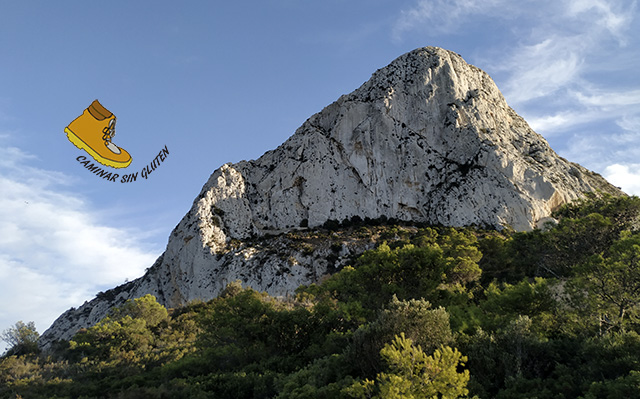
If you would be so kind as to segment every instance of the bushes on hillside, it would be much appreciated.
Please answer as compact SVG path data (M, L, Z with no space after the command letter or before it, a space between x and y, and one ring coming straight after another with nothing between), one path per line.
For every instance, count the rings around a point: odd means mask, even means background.
M376 248L362 254L355 262L317 284L300 287L293 298L274 298L232 282L217 299L173 310L164 309L151 295L130 301L93 327L81 331L54 353L39 354L34 350L12 350L0 359L0 398L208 398L313 398L473 396L503 398L533 397L542 398L574 397L593 398L640 396L640 233L638 229L640 202L637 197L615 198L605 196L565 207L557 213L559 224L550 230L521 233L467 229L383 226Z

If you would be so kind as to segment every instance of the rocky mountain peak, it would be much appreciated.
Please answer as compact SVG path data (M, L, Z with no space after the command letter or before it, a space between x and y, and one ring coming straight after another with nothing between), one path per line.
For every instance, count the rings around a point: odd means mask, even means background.
M600 176L562 158L509 107L493 81L485 72L467 63L456 53L427 46L404 54L385 67L376 71L366 83L311 117L282 145L255 160L223 165L211 175L190 210L171 233L166 250L146 275L61 316L43 336L41 343L45 347L56 339L69 339L77 329L97 322L110 308L129 299L152 293L166 306L175 307L194 299L208 300L218 295L228 282L238 279L248 286L275 295L290 293L298 286L316 281L336 264L328 264L321 250L309 255L280 241L277 249L255 244L256 237L319 226L330 220L342 220L357 216L363 219L392 218L400 220L455 226L475 225L530 230L559 206L594 191L622 194ZM363 250L365 243L350 243L342 248L343 256Z
M310 227L320 225L330 218L340 220L356 215L373 218L380 216L457 226L474 224L527 230L533 228L537 220L548 215L556 207L594 189L615 190L605 181L582 168L558 157L543 138L534 132L508 105L490 77L479 69L466 63L459 55L439 48L427 47L407 53L373 74L372 78L352 93L344 96L307 120L285 144L253 161L227 164L214 173L203 189L199 201L235 215L230 218L220 218L222 235L211 235L217 245L224 245L222 238L243 238L268 231L296 228L305 220Z

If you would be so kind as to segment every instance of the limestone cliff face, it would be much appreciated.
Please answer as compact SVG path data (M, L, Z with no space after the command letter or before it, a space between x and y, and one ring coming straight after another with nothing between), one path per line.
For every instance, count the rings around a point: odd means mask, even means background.
M285 143L256 160L224 165L213 173L188 212L171 234L166 250L145 276L62 315L42 337L45 346L54 339L68 339L78 328L94 324L112 306L147 293L154 294L167 307L175 307L195 299L207 300L217 296L228 282L238 279L248 286L277 295L289 293L299 285L315 281L332 266L284 244L277 250L251 244L256 238L301 228L318 226L331 219L341 220L355 216L374 218L383 217L453 226L474 225L529 230L559 206L594 190L622 194L598 175L562 158L509 107L493 81L485 72L465 62L459 55L439 48L427 47L407 53L373 74L370 80L352 93L344 96L307 120ZM363 247L345 245L345 254Z

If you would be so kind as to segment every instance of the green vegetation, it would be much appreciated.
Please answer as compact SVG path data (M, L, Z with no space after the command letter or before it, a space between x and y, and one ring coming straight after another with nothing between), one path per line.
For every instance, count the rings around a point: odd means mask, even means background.
M78 332L70 342L60 342L52 352L40 354L34 344L37 334L33 325L20 322L1 335L12 347L0 360L0 398L521 398L599 398L640 397L640 199L636 197L594 197L557 211L558 225L547 230L521 233L375 223L381 232L376 247L319 284L299 287L294 297L279 299L231 283L217 299L167 311L150 295L126 303L95 326ZM367 221L350 220L351 226L330 225L342 234L363 234Z
M39 335L33 322L26 323L19 321L13 326L4 331L0 335L0 339L9 345L10 348L6 355L20 355L37 352L38 348L37 342Z

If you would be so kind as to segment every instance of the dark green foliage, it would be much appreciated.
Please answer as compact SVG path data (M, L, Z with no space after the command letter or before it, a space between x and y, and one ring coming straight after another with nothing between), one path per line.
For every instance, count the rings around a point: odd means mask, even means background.
M331 351L333 335L340 335L340 322L331 316L331 311L321 306L308 308L299 303L288 304L277 301L264 294L248 289L213 301L202 315L200 324L203 329L197 344L200 355L211 371L237 371L251 364L254 369L288 372L302 367L315 358Z
M474 336L471 341L460 348L469 358L468 364L471 375L470 390L482 397L511 398L570 398L585 397L591 391L595 393L600 387L604 391L619 383L627 387L634 382L633 378L626 380L631 375L635 375L640 367L638 352L639 337L636 333L614 334L599 338L578 339L565 337L554 340L545 340L531 333L530 328L507 329L491 334L484 333ZM638 390L628 398L638 397Z
M323 228L328 230L335 231L339 229L340 227L340 222L334 219L328 219L322 226Z
M394 228L380 237L399 239L390 245L385 242L375 249L365 252L357 261L353 267L347 267L324 282L321 286L301 287L298 291L322 297L330 297L341 303L348 304L354 308L362 309L361 313L353 314L354 317L372 317L376 310L386 305L394 295L399 299L424 298L434 301L440 301L464 292L480 278L481 271L477 263L482 256L476 245L476 237L470 232L462 232L451 229L445 229L443 234L439 234L432 228L420 229L412 238L407 230Z
M343 247L341 240L362 236L375 241L375 249L366 252L322 282L298 288L295 298L274 298L231 282L215 300L168 311L150 295L128 302L93 327L81 331L51 353L39 354L33 345L34 327L19 325L4 334L20 343L32 343L31 347L15 346L0 360L0 398L302 398L397 397L434 395L473 396L484 398L640 398L640 200L636 197L617 198L604 196L564 207L556 215L560 222L549 230L523 233L384 224L390 221L353 218L325 225L336 232L309 232L336 240L330 247L336 259ZM315 245L302 241L298 249L304 253L312 253ZM446 372L433 374L435 366Z
M305 399L309 398L336 399L350 397L342 391L353 384L355 379L350 375L354 372L352 367L344 356L334 354L316 360L298 371L283 377L279 382L277 387L279 392L277 398L282 399Z
M554 281L541 278L536 278L530 281L525 280L513 285L506 283L498 284L494 282L489 284L484 293L485 299L479 306L485 316L483 325L493 330L509 324L519 317L526 316L534 321L534 325L547 332L552 332L554 328L553 323L555 316L559 310L553 289Z
M380 312L376 319L358 328L355 332L351 343L346 353L347 358L357 369L360 375L372 378L378 373L382 371L383 366L379 355L381 349L397 335L401 333L418 345L425 349L428 354L440 346L451 343L452 337L449 321L449 316L444 308L431 309L431 304L423 299L418 300L400 301L394 296L388 306Z
M602 382L598 381L593 383L584 397L586 399L599 399L632 398L637 396L640 391L640 372L636 371L632 371L626 376L621 376L614 380L609 380Z
M583 311L583 317L598 318L598 329L599 333L613 329L624 331L628 324L638 325L638 305L640 305L640 233L631 233L627 231L622 233L620 239L615 241L607 251L607 255L601 254L595 255L584 262L575 269L576 278L572 279L569 285L574 305Z
M504 282L515 283L525 277L544 277L560 278L569 276L575 266L585 261L591 256L606 252L625 229L632 231L640 229L640 197L614 197L607 195L600 197L590 195L587 200L579 200L563 207L554 214L559 220L558 226L545 231L537 230L525 233L506 234L489 233L479 240L479 247L485 257L480 263L483 273L483 283L489 282L494 278Z
M640 197L634 196L620 196L616 197L608 194L597 196L592 193L587 193L585 199L580 199L564 206L556 212L556 217L578 219L593 214L599 214L611 221L612 225L611 229L614 235L624 230L638 230L640 227Z

